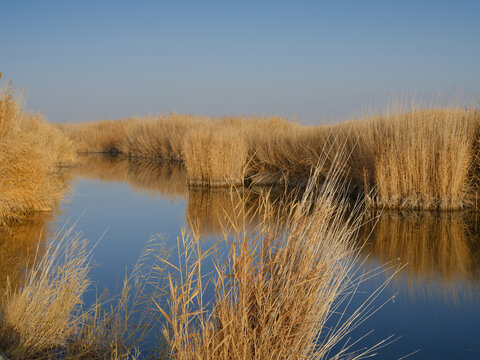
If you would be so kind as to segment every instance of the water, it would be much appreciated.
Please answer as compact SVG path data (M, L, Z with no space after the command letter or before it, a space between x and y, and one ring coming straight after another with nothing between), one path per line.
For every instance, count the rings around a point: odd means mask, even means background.
M480 226L475 216L465 214L399 213L373 214L355 240L361 245L368 236L367 244L361 250L359 272L402 264L406 265L374 302L375 307L384 306L351 334L352 340L369 333L355 349L373 345L394 334L395 342L377 351L380 359L399 359L409 354L409 359L480 359L480 339L477 328L480 323ZM159 237L166 248L174 248L181 228L188 229L190 221L195 221L206 247L222 235L222 219L231 215L238 204L228 192L188 190L185 170L180 166L142 162L133 163L121 158L84 157L80 166L67 172L66 177L70 190L55 213L38 215L27 222L12 228L11 234L0 236L1 273L5 274L16 264L26 262L39 248L40 252L55 228L64 224L76 222L76 229L93 242L100 240L94 251L95 266L92 275L99 293L104 288L115 289L123 279L125 273L132 269L150 237ZM388 271L362 283L347 312L351 311L379 286L392 271ZM94 301L96 290L86 295L86 302ZM247 202L255 207L256 191ZM6 281L2 274L0 282Z

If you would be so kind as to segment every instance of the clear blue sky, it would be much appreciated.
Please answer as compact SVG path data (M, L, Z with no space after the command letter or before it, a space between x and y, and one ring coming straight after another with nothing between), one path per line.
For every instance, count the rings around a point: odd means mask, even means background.
M0 71L18 87L26 89L27 109L43 111L51 121L73 121L170 112L220 115L231 114L268 114L288 116L297 115L300 121L313 122L334 117L339 119L406 92L429 98L440 93L449 96L457 93L470 98L480 92L480 1L332 1L328 2L276 1L268 2L224 1L220 2L146 1L36 1L0 0Z

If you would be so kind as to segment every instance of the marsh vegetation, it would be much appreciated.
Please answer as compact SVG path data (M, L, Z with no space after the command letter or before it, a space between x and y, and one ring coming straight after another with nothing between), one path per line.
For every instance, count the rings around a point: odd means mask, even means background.
M46 122L40 114L26 112L18 95L8 83L2 90L0 103L0 250L2 257L0 280L0 350L15 359L69 358L102 359L155 358L190 359L360 359L372 355L391 340L388 336L363 349L347 337L375 311L375 300L391 279L390 274L363 301L347 311L343 310L364 278L355 271L362 255L370 252L396 274L392 260L399 257L410 264L405 272L415 280L433 277L454 288L461 277L475 294L479 267L474 225L449 211L442 215L410 212L401 216L392 213L377 214L372 209L433 210L478 209L480 154L480 113L472 108L400 109L387 114L332 125L306 126L278 117L230 117L218 118L173 114L151 117L57 125ZM186 227L180 233L173 253L151 241L116 295L99 296L92 304L84 304L85 295L94 289L92 282L93 246L71 227L53 231L48 225L75 178L126 184L135 192L185 201ZM203 241L215 237L214 245Z
M472 109L454 108L418 108L410 110L404 107L389 113L332 125L306 126L278 117L234 117L212 118L172 113L149 118L133 118L61 125L61 129L77 146L79 152L116 152L131 157L177 161L185 165L190 186L217 187L243 184L266 185L303 186L322 158L319 180L324 180L334 164L343 163L342 176L349 182L349 194L365 199L367 207L380 208L434 210L456 210L477 207L480 127L480 111Z

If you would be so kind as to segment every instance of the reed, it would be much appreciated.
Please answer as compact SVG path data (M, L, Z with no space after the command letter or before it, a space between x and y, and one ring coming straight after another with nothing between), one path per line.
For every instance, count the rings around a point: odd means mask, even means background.
M375 160L373 179L377 193L374 199L378 207L421 209L453 210L469 207L469 169L473 163L472 154L475 124L478 120L473 112L461 109L437 109L435 110L420 110L397 114L378 120L384 126L381 147L377 151L378 156Z
M179 238L179 244L184 251L176 267L165 261L171 268L172 273L168 273L167 301L163 306L161 298L155 301L158 311L164 316L166 323L162 332L172 359L320 359L329 357L358 359L370 356L372 348L354 354L350 346L342 347L337 354L332 354L332 350L366 313L372 302L368 301L350 317L331 329L325 325L341 301L352 288L352 268L356 253L350 241L358 225L358 218L354 215L345 221L346 202L337 196L339 184L337 171L327 183L316 189L311 181L303 198L287 209L287 218L280 222L269 220L268 209L259 225L231 223L232 231L224 239L228 254L223 261L215 261L214 285L215 291L215 302L211 309L205 304L205 283L202 270L208 256L215 248L202 252L197 233ZM283 222L287 227L277 225Z
M236 133L235 129L224 127L204 126L193 131L186 137L184 145L185 163L189 178L189 185L213 187L236 185L243 184L248 151L245 141Z
M69 124L58 124L57 127L67 136L75 142L77 151L81 153L116 153L124 151L124 143L126 135L126 124L128 120L117 120L113 121L109 120L99 120L101 121Z
M85 242L68 230L63 235L59 235L55 244L48 247L42 259L31 269L27 273L25 285L20 288L7 288L2 296L0 316L0 343L4 351L14 359L42 358L66 347L68 340L78 331L82 319L80 306L82 302L82 296L90 283L87 275L90 268L90 257Z
M191 130L204 123L209 121L209 119L173 113L166 115L160 115L156 117L149 117L145 119L132 118L129 122L127 128L127 134L125 140L125 151L129 156L176 161L182 162L184 158L184 138Z
M138 355L136 347L142 340L146 329L151 329L153 319L145 308L144 298L140 296L144 291L149 280L144 271L151 247L144 253L130 275L126 276L122 287L117 295L112 297L102 296L92 307L84 308L83 297L91 285L89 274L92 267L92 246L71 228L61 228L53 237L31 266L25 268L23 281L13 284L9 280L0 293L0 350L12 359L109 359L113 360L128 359L136 359Z
M0 88L0 226L6 226L8 220L19 220L36 211L50 211L56 201L63 193L65 187L58 167L74 163L76 156L72 141L50 124L45 121L41 115L27 112L23 110L21 99L12 87L10 81Z

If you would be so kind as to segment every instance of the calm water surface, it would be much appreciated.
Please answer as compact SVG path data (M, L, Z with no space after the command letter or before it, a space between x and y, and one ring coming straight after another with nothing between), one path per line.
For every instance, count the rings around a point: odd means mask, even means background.
M480 334L478 329L480 322L480 224L474 216L462 214L386 213L375 215L360 232L357 240L360 245L368 236L368 243L362 248L360 271L367 271L384 265L406 264L376 301L375 306L384 306L351 334L352 340L368 334L356 348L370 346L394 334L395 342L378 351L379 359L400 359L410 354L406 359L480 359ZM49 238L53 229L66 223L77 222L76 228L92 241L101 240L95 248L94 258L97 265L92 274L99 292L105 288L114 289L122 280L126 271L132 268L150 238L160 236L165 248L174 248L181 228L189 229L189 219L195 221L205 243L214 242L222 233L221 218L235 210L229 193L218 191L210 192L189 190L183 167L130 161L120 158L89 157L83 159L80 166L67 172L67 180L71 185L68 194L55 213L40 215L12 229L12 233L0 235L0 254L4 260L0 270L9 268L15 263L28 261L29 256L38 246L41 251L45 239ZM379 275L362 284L351 306L352 310L384 281L386 275ZM95 295L94 290L87 295L87 302L92 301ZM0 276L0 282L6 279Z

